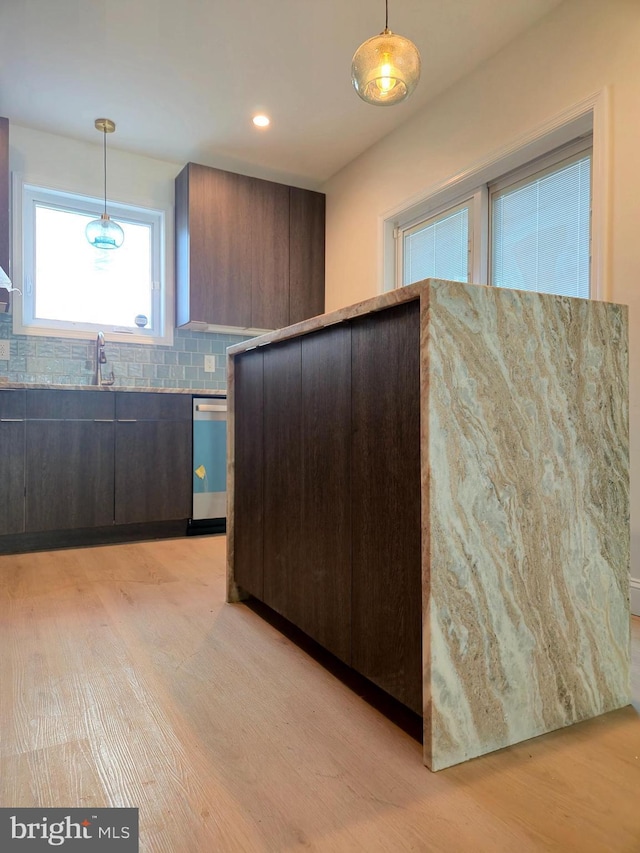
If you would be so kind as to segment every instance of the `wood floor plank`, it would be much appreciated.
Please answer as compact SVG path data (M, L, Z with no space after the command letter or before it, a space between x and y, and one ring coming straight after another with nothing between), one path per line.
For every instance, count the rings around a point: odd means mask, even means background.
M100 779L89 740L84 737L45 748L8 756L2 755L2 804L18 803L22 806L48 807L52 804L99 807L108 807L110 803Z
M636 705L434 774L421 765L421 746L245 605L224 605L225 538L216 535L0 558L0 806L123 805L140 807L141 850L148 853L275 852L305 849L322 853L349 851L465 851L635 851L640 849L640 715L640 618L632 621L633 692Z

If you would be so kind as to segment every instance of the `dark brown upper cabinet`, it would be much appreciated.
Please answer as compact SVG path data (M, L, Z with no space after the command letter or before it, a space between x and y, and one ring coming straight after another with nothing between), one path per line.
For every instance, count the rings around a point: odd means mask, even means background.
M176 177L176 326L198 328L203 324L245 330L276 329L324 312L325 198L323 194L190 163Z

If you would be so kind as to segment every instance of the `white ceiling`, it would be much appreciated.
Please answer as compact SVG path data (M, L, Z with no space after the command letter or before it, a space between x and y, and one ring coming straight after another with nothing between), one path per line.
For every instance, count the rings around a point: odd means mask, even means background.
M108 145L180 163L191 161L317 186L466 73L559 4L562 0L390 0L389 28L414 40L422 55L422 79L409 101L394 107L374 107L361 102L350 84L350 58L360 43L384 27L384 0L123 0L0 0L0 113L18 124L95 142L94 118L105 115L118 123ZM273 124L266 132L255 129L249 120L256 110L269 113Z

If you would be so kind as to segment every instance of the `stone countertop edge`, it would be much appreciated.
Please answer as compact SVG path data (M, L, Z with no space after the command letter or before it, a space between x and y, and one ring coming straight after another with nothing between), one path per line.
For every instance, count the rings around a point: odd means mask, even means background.
M379 295L341 309L304 320L296 324L241 342L230 347L226 351L228 356L232 357L255 348L285 340L305 334L361 316L385 309L400 304L420 298L421 293L433 282L440 279L426 279L426 280L389 291Z
M171 394L184 394L201 397L227 397L227 389L216 389L162 388L127 386L112 385L108 386L102 386L83 384L74 385L66 384L26 383L5 381L0 377L0 390L40 389L49 390L66 390L118 392L152 393Z
M227 348L227 356L231 358L256 348L300 336L343 322L362 316L373 313L410 301L418 299L432 285L440 283L458 286L462 289L469 287L481 287L495 289L489 285L471 284L435 278L428 278L421 281L386 292L346 307L302 321L296 324L264 334L258 337L251 338ZM540 293L533 291L516 291L545 300L549 299L553 300L578 299L578 301L605 302L612 305L617 304L606 300L587 300L561 295Z

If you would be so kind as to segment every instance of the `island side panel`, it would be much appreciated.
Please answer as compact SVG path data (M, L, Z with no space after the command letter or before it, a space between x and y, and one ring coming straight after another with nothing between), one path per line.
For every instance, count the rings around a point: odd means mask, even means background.
M418 713L422 713L420 463L420 402L419 301L415 301L352 320L352 597L352 667Z
M246 594L237 585L235 579L235 554L234 541L235 519L235 432L234 375L234 357L228 355L226 360L227 366L227 517L226 526L227 548L226 571L226 602L231 603L238 603Z
M428 392L430 647L431 744L425 747L425 760L435 770L623 706L629 702L629 523L627 310L622 306L508 290L435 282L430 287L428 342L429 388Z
M351 493L350 473L351 439L351 329L347 323L301 337L302 370L301 397L302 419L302 471L301 564L297 573L297 591L294 612L296 624L310 636L346 663L351 663Z
M299 577L303 569L304 545L301 538L302 522L302 483L301 338L296 338L264 348L264 479L263 483L264 519L264 586L262 600L270 607L298 625Z
M228 561L227 600L231 602L244 598L248 592L262 599L264 578L263 555L264 521L263 489L264 447L263 409L264 405L263 351L256 349L229 359L232 368L228 380L228 436L229 512L227 521Z

